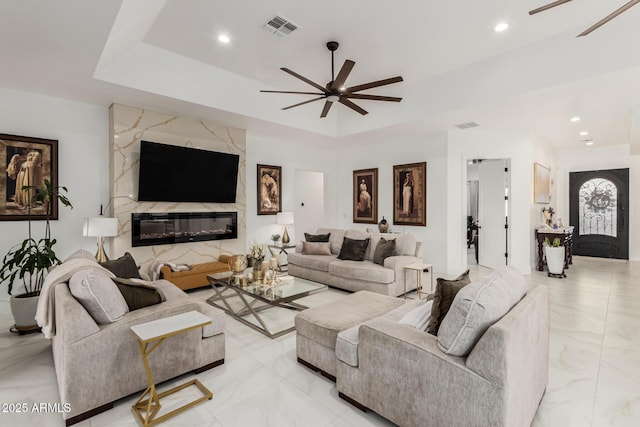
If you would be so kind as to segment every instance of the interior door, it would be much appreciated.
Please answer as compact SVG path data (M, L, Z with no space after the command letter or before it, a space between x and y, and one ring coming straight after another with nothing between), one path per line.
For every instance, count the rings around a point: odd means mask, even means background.
M484 160L480 163L479 168L478 213L478 265L490 268L498 268L506 264L506 256L507 250L506 243L505 220L506 216L505 207L505 193L506 183L505 160Z
M609 258L628 259L628 214L629 200L628 196L629 178L629 169L615 169L611 170L576 172L569 173L570 197L570 223L574 228L573 254L578 255Z
M302 240L305 232L311 233L315 233L318 228L326 226L324 218L324 173L315 171L299 170L295 170L295 183L294 198L295 206L294 215L296 239L291 242L297 242Z

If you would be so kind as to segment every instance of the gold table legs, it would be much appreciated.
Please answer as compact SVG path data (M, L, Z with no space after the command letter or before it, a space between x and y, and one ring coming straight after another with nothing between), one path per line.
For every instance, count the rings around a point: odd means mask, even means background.
M152 426L168 419L204 401L212 399L213 395L197 378L158 394L156 388L154 379L149 365L148 356L164 341L165 337L159 337L157 340L145 343L137 340L149 382L149 386L135 403L132 407L134 413L143 426ZM156 417L161 408L160 399L167 396L182 390L193 385L199 389L203 396L191 402L187 403L172 411L157 418Z

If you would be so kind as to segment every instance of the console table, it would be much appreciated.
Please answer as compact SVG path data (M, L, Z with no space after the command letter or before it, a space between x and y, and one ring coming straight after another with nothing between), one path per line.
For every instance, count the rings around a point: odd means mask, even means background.
M560 229L556 229L542 228L536 229L535 233L538 250L538 271L543 271L545 266L544 253L544 242L547 237L551 242L555 238L560 238L562 244L565 248L565 261L564 268L568 269L570 264L572 264L572 257L573 237L574 227L570 226Z

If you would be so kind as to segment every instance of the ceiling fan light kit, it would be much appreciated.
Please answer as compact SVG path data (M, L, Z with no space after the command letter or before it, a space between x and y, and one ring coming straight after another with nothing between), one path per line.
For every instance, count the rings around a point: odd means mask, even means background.
M630 0L629 2L614 11L578 35L577 37L585 36L589 34L604 25L640 2L640 0ZM558 0L529 11L529 15L533 15L550 9L572 1L573 0Z
M344 85L355 64L352 60L346 60L336 77L334 63L334 52L339 48L339 43L335 41L330 41L326 45L331 54L331 81L324 86L314 82L287 68L280 68L285 72L299 79L318 90L317 92L284 91L262 90L259 92L270 93L299 94L308 95L315 95L318 97L282 108L285 110L316 101L325 99L325 103L320 116L322 118L326 117L331 107L335 103L339 103L357 112L362 115L368 114L368 112L348 99L355 99L394 102L399 102L403 99L398 97L383 96L355 93L395 83L402 82L403 78L399 76L350 87Z

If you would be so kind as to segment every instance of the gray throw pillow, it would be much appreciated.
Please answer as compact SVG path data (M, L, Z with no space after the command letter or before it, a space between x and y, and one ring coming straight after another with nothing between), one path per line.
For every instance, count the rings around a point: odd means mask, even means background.
M433 305L431 315L427 329L427 332L434 335L437 335L442 321L444 319L448 312L458 291L466 285L470 283L469 274L469 269L455 279L451 280L440 278L437 279L437 283L436 290L434 294Z
M329 242L330 236L331 233L323 234L319 234L313 235L315 234L304 233L306 242Z
M109 260L100 264L105 268L113 273L116 277L125 278L134 278L141 279L135 260L129 252L126 252L123 256L117 259L113 260Z
M344 237L343 243L340 252L338 256L339 259L344 260L364 261L366 252L370 239L358 240Z
M387 240L381 237L380 240L375 250L373 260L375 264L384 265L384 260L389 257L395 255L396 243L396 239Z
M303 244L302 254L309 255L331 255L330 248L330 242L313 242L305 241L301 243Z
M115 278L113 280L121 293L130 311L161 303L166 301L164 294L154 286L129 279Z
M125 300L112 280L105 272L97 269L83 269L73 274L69 281L69 289L74 298L78 301L98 324L109 324L121 319L129 310Z

